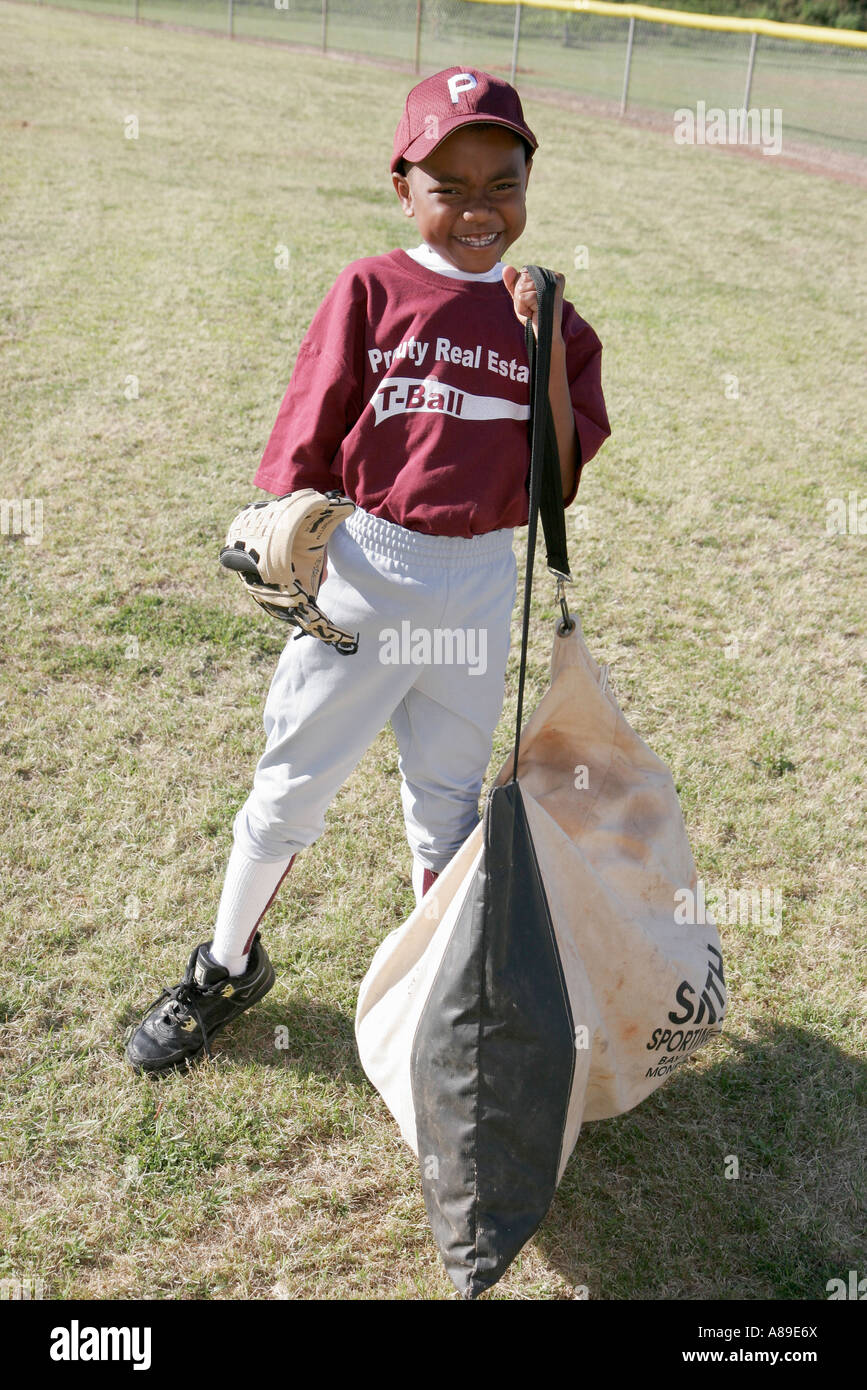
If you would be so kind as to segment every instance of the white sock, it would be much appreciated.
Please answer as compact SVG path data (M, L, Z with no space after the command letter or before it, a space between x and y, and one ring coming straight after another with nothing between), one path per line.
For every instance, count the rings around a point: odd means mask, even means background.
M234 844L228 864L210 954L234 976L243 974L247 970L249 952L257 926L274 897L295 856L279 861L255 861L250 859Z

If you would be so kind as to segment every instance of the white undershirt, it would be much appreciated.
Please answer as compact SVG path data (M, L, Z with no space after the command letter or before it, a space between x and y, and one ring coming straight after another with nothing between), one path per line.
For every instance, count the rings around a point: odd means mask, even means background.
M479 282L497 282L503 279L503 263L499 262L490 270L482 272L472 272L464 271L453 265L426 243L423 243L417 247L406 251L407 255L426 268L451 278Z

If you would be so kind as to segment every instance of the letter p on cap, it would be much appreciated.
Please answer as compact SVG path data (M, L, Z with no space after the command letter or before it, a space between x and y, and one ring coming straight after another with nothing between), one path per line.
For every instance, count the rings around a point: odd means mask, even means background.
M449 78L447 83L452 103L457 104L461 92L469 90L477 86L477 80L471 73L462 73L453 75Z

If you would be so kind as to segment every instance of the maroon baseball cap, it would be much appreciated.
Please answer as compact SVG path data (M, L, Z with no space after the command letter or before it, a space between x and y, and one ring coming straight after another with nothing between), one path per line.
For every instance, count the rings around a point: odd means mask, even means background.
M446 138L458 128L471 123L491 123L512 130L526 142L530 156L536 150L538 143L525 121L519 96L509 83L478 70L453 67L440 72L419 83L408 94L403 115L396 130L391 168L393 174L403 158L409 163L420 163Z

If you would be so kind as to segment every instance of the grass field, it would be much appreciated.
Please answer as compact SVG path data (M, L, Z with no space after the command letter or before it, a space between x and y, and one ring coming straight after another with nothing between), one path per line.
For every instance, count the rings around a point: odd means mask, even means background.
M43 531L30 542L10 520L0 538L2 904L0 1278L43 1279L47 1298L448 1298L453 1295L429 1233L414 1159L358 1064L352 1029L356 992L376 946L413 905L392 734L385 730L334 803L324 837L298 861L266 923L278 986L218 1044L215 1064L151 1082L133 1077L123 1058L123 1033L212 930L232 826L263 742L260 714L281 639L215 559L229 519L244 501L310 316L344 263L412 241L388 182L388 155L408 75L32 6L2 3L2 499L43 503ZM721 928L732 1003L727 1032L631 1114L585 1128L547 1221L491 1298L566 1300L583 1284L593 1299L824 1299L827 1280L865 1269L864 844L864 533L828 533L828 500L867 496L863 419L864 190L776 165L673 144L669 136L527 102L540 148L529 189L529 230L512 255L566 271L569 296L601 335L612 436L584 477L571 524L575 605L631 723L673 770L702 880L723 887L781 889L784 907L780 934L743 920ZM540 565L527 707L544 690L554 607ZM515 647L493 768L510 744ZM577 245L588 247L589 268L574 269ZM289 247L288 270L274 267L277 246Z
M849 156L867 157L867 50L760 38L749 101L752 107L780 110L785 140L823 144ZM636 25L629 91L630 110L671 120L673 111L704 101L708 107L740 107L743 103L751 36L681 29L640 22ZM523 85L619 106L623 82L628 23L618 18L524 10L517 66ZM432 72L457 62L507 74L511 71L514 21L512 7L451 2L424 7L420 39L422 70ZM416 0L329 0L325 39L329 49L409 65L415 57ZM285 6L240 0L233 7L234 34L320 48L323 41L321 0L286 0ZM142 21L195 26L223 34L228 30L227 0L139 0L138 11ZM134 0L74 0L86 10L130 17L134 12Z

